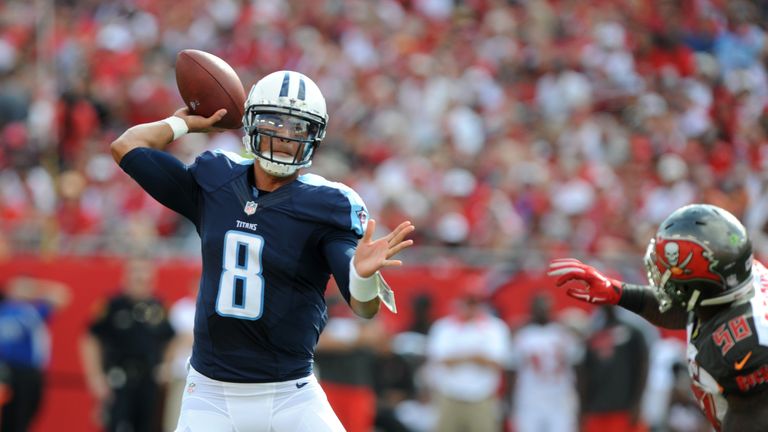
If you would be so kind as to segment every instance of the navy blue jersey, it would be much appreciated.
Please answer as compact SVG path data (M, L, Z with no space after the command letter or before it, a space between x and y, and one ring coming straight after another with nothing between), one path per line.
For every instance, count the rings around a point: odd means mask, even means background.
M359 239L363 235L367 211L360 197L351 189L339 183L330 182L317 175L306 174L270 193L259 192L254 186L253 161L228 152L217 151L202 153L191 166L186 166L168 154L147 148L138 148L126 154L119 165L160 202L185 216L194 223L201 238L202 273L196 311L192 367L212 379L231 382L271 382L295 379L310 375L315 346L328 317L324 294L330 275L334 276L344 298L349 301L348 279L349 263Z

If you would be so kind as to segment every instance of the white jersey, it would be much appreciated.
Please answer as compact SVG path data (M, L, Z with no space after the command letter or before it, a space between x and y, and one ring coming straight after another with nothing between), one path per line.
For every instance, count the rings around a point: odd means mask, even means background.
M527 325L518 331L513 339L513 368L517 373L514 399L524 409L540 406L551 406L558 401L566 402L575 397L575 375L572 367L583 356L583 351L579 342L566 328L557 323L549 323L544 325L534 324Z
M501 372L496 368L473 363L465 363L449 366L442 363L445 359L481 356L504 365L509 356L510 333L506 324L501 320L489 314L485 314L470 321L464 321L453 316L440 319L434 323L428 337L428 356L433 366L430 372L433 379L432 385L442 395L455 400L471 402L481 401L493 396L501 385Z

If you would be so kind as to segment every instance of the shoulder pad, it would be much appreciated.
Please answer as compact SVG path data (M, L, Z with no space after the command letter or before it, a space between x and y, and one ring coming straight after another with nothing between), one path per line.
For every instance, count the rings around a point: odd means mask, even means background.
M213 151L207 151L200 154L189 168L194 177L197 182L206 192L210 192L219 188L234 178L247 171L255 162L251 159L246 159L235 153L218 149Z
M353 231L357 237L362 237L369 217L367 209L361 197L351 188L341 183L329 181L319 175L311 174L302 174L298 179L300 189L302 193L302 205L295 209L301 217L314 219L341 229Z

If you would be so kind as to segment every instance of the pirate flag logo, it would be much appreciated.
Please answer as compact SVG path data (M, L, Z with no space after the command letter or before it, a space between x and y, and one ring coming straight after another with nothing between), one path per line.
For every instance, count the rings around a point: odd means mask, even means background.
M721 276L714 271L718 263L713 254L707 247L700 243L692 240L678 240L658 239L655 245L656 265L661 273L669 271L671 279L683 281L687 280L702 279L711 280L715 282L722 282Z

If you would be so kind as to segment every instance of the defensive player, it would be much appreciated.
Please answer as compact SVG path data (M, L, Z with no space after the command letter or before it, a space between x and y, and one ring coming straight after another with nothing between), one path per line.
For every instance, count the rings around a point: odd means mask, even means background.
M608 278L592 267L573 259L554 260L550 265L549 275L559 276L557 286L572 282L566 292L572 297L594 304L617 304L642 316L658 326L675 329L687 328L688 346L688 366L694 395L713 426L722 432L756 432L768 430L768 316L768 270L753 258L752 246L744 226L729 212L712 205L696 204L679 208L664 220L648 247L645 260L651 286L632 285Z
M227 113L224 109L207 118L193 115L184 107L165 120L131 127L110 145L114 159L155 199L193 221L201 238L203 268L197 301L191 365L177 428L178 432L255 431L343 431L312 371L314 348L328 317L323 294L331 273L352 310L361 317L372 318L380 308L381 268L402 263L390 258L413 243L405 238L415 228L407 221L383 238L372 240L375 225L359 196L352 189L311 174L300 175L300 169L310 166L313 154L324 136L328 119L324 97L312 79L294 71L280 71L265 76L252 87L246 102L244 124L246 149L255 155L254 161L223 151L203 152L189 167L160 149L186 132L216 131L213 125Z

